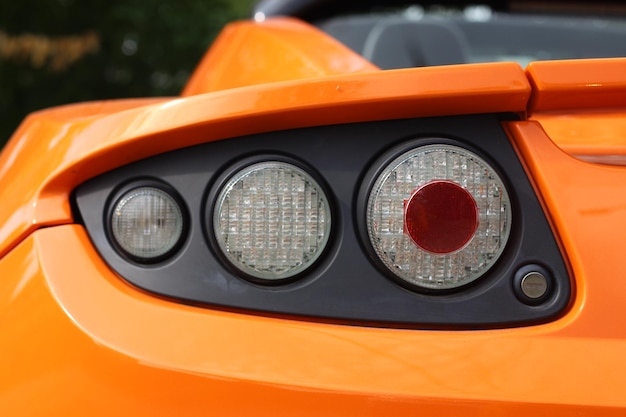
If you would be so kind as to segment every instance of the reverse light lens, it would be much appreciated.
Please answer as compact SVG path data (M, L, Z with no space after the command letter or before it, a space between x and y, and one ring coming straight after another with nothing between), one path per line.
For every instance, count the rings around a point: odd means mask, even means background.
M500 177L488 163L475 154L458 146L438 144L422 146L406 152L389 163L376 180L368 198L367 211L367 231L374 250L384 265L397 277L410 284L427 289L453 289L467 284L479 278L493 265L501 254L508 239L511 225L511 209L508 194Z
M132 189L126 192L119 197L112 211L110 220L112 235L117 245L126 255L140 262L152 262L160 260L174 250L182 239L184 227L184 218L181 208L175 199L168 193L156 187L145 186Z
M253 164L235 174L224 186L218 197L214 212L214 226L216 239L220 249L234 266L249 276L270 282L295 276L311 266L321 255L329 239L331 220L329 203L318 183L303 170L289 163L272 161Z

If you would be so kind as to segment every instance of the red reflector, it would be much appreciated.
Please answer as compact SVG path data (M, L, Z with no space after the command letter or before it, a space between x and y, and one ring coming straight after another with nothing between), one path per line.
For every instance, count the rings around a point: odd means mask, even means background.
M405 203L404 216L405 231L416 245L426 251L436 254L448 254L461 249L472 239L478 227L478 208L473 196L461 186L451 181L437 180L425 184L414 191L410 197Z

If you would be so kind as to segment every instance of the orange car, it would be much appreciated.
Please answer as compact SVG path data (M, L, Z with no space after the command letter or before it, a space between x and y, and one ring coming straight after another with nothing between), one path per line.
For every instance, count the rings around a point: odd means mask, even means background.
M196 416L364 416L469 415L520 416L625 415L626 409L626 268L622 260L626 239L626 59L609 57L626 55L626 22L614 16L596 19L507 13L484 7L455 11L413 6L399 11L325 17L327 1L270 1L259 4L254 20L229 25L208 52L179 97L98 102L64 106L32 114L20 125L0 158L0 416Z

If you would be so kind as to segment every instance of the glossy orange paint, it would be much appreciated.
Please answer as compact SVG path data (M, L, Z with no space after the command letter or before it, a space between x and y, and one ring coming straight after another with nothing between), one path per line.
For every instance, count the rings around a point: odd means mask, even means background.
M580 112L551 103L568 103L560 98L542 99L542 71L524 71L515 64L472 65L346 74L355 56L346 53L344 65L324 63L325 49L329 60L342 60L340 50L316 30L282 19L275 25L240 24L232 27L226 39L244 38L253 43L270 39L276 52L288 51L291 40L274 34L285 29L299 31L304 43L318 41L327 46L316 51L316 65L327 72L316 75L310 72L285 69L282 82L259 84L271 81L267 67L243 79L222 70L215 84L205 84L210 64L228 52L225 41L209 54L185 97L143 102L98 103L50 110L27 118L0 158L0 415L254 415L475 415L520 416L623 415L626 411L626 328L616 319L626 315L621 251L626 220L626 193L614 192L626 185L626 169L587 163L574 158L553 141L542 124L566 131L568 114L580 123L594 119L591 110L619 116L619 100L609 102L609 110L597 104ZM533 120L504 123L537 188L571 267L576 293L570 309L555 322L523 328L475 331L434 331L370 328L265 317L183 305L149 295L121 281L100 258L82 227L73 223L68 196L79 183L121 165L173 149L251 133L335 123L460 114L506 112L525 116L528 110ZM539 91L529 106L532 83ZM576 95L576 88L567 88L558 94Z
M592 60L549 62L538 62L530 64L527 70L533 89L532 97L529 106L529 115L531 120L539 121L550 137L562 149L580 159L604 164L619 165L626 165L626 76L626 59L602 59Z
M314 28L295 19L277 18L262 22L244 21L230 24L225 28L202 60L182 92L182 96L187 96L239 87L282 81L322 77L343 74L375 71L379 69L345 46Z
M535 62L530 64L526 70L533 87L533 93L529 106L529 113L534 113L570 110L576 111L596 109L619 108L626 108L626 80L624 76L626 72L626 59L620 58L607 59Z
M491 415L512 416L539 412L557 416L570 414L619 415L626 407L622 388L626 382L626 364L620 360L623 351L622 330L583 325L588 307L582 308L584 298L603 285L590 286L567 316L551 324L520 329L465 332L445 332L366 328L303 322L226 312L181 305L152 297L122 282L102 263L81 226L65 225L36 231L0 262L0 303L9 314L0 316L3 329L0 390L0 410L5 415L30 415L53 414L80 415L88 408L91 416L130 412L149 415L220 413L224 415L342 415L357 413L368 415L414 415L416 409L438 415L481 412ZM58 387L73 387L71 400L58 392ZM596 381L602 376L601 390Z

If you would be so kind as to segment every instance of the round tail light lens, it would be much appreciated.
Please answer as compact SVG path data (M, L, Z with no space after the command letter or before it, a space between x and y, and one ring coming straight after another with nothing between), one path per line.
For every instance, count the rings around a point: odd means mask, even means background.
M295 276L307 269L318 259L328 242L331 224L331 216L328 200L317 182L303 170L287 162L271 161L252 164L238 172L230 178L219 193L215 207L213 222L217 244L229 262L245 274L263 282L273 282Z
M511 210L509 197L502 180L491 166L477 155L461 147L445 144L423 146L407 151L388 164L376 179L368 197L367 206L367 232L375 252L385 266L397 277L409 284L426 289L453 289L467 284L477 279L493 266L505 247L511 227Z
M185 221L182 209L176 198L163 189L152 186L140 186L123 192L117 199L110 214L110 230L117 247L123 254L136 261L149 263L158 261L174 252L182 240L185 226Z

